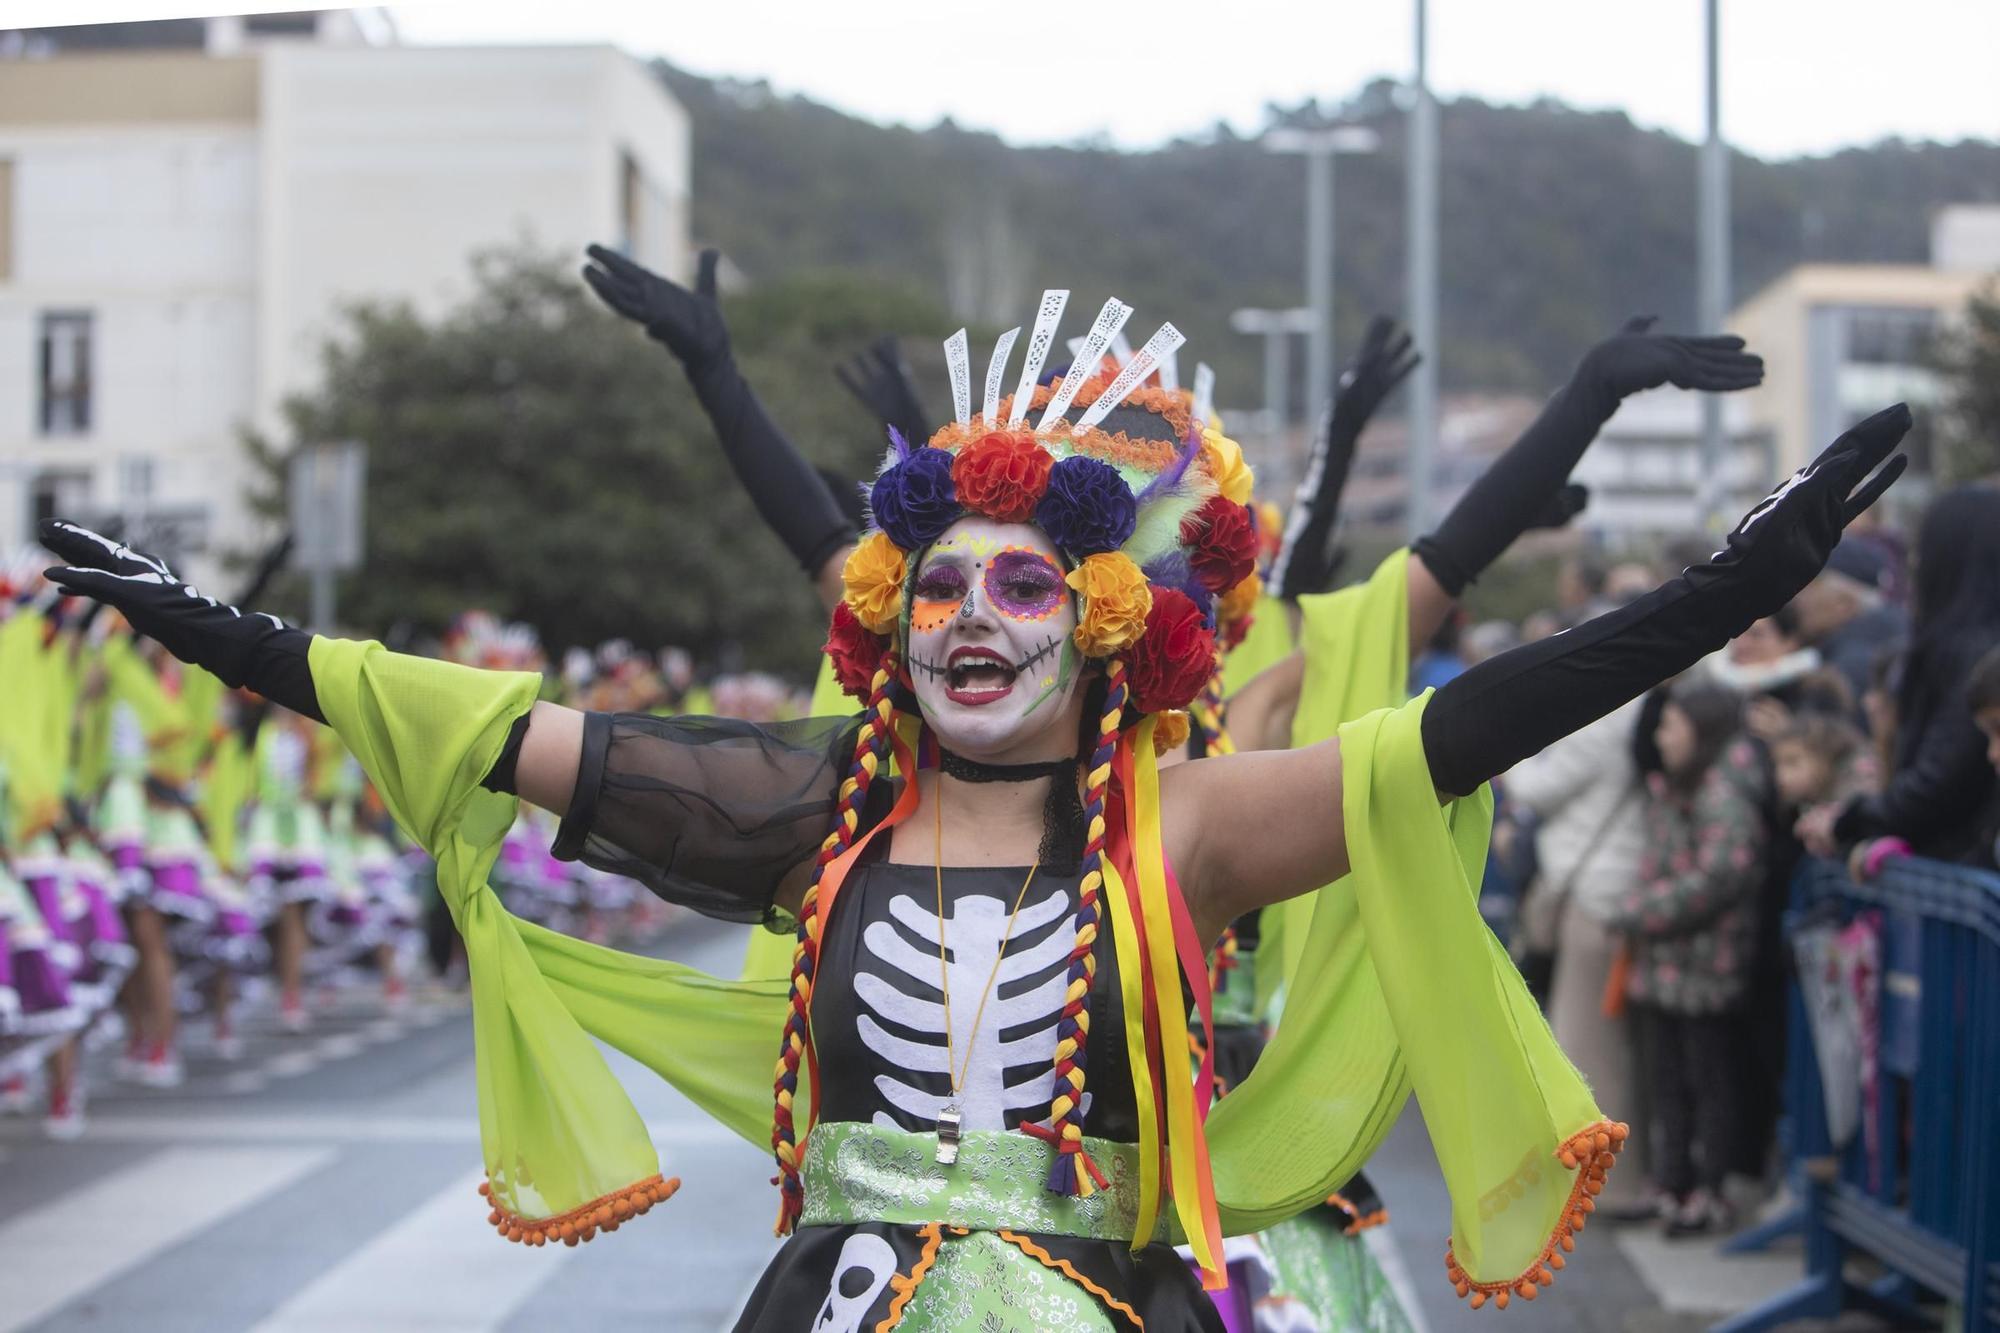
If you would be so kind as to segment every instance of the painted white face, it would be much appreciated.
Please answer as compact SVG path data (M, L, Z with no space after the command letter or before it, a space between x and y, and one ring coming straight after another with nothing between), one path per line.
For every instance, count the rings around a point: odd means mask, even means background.
M970 516L953 524L923 556L910 592L909 669L923 714L946 748L968 757L1006 763L1053 759L1071 753L1076 743L1073 701L1082 672L1072 637L1078 618L1059 554L1039 528Z

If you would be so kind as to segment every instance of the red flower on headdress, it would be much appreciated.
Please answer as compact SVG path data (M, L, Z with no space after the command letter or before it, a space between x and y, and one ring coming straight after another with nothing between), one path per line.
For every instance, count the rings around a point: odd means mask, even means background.
M1215 635L1206 627L1201 609L1184 593L1177 589L1153 587L1153 604L1143 636L1125 655L1134 705L1144 713L1187 708L1213 673L1217 655Z
M887 650L887 640L864 627L844 601L833 609L829 637L822 648L831 661L836 679L845 693L864 701L870 693L874 677L881 665Z
M1219 594L1238 584L1256 568L1259 538L1247 506L1214 495L1182 522L1181 537L1191 564L1202 585Z
M958 501L963 507L1001 522L1024 522L1030 519L1046 491L1054 459L1030 434L995 432L968 445L957 454L951 472Z

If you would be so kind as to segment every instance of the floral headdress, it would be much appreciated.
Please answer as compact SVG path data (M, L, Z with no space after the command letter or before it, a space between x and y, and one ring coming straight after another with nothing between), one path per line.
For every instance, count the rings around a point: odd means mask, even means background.
M1122 348L1118 337L1132 310L1114 298L1105 304L1067 373L1043 385L1038 380L1068 293L1045 292L1014 394L1002 399L999 391L1019 329L1002 334L987 372L982 410L973 414L965 331L946 342L957 416L918 448L892 430L892 447L867 497L874 524L845 565L845 600L835 611L827 648L844 689L862 699L888 651L907 642L910 585L918 556L954 522L969 514L1038 526L1065 557L1079 608L1073 646L1087 660L1124 659L1135 715L1180 712L1198 697L1222 650L1239 636L1258 593L1259 522L1249 503L1253 481L1239 447L1197 413L1194 398L1174 385L1172 356L1184 338L1170 323L1162 326L1136 354ZM1100 370L1107 348L1128 352Z

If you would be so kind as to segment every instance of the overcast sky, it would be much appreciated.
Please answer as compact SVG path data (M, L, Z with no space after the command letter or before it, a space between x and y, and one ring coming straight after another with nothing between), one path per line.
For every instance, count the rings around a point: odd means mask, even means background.
M819 0L623 0L423 0L389 7L407 42L613 42L641 56L660 55L695 73L755 78L872 119L927 127L944 115L1024 144L1106 135L1123 146L1146 147L1225 119L1242 131L1257 127L1264 103L1343 98L1375 76L1407 77L1412 61L1412 0L1160 0L1156 3L971 5L895 0L835 5ZM1736 146L1765 157L1824 152L1897 134L1914 139L2000 138L2000 0L1722 0L1724 132ZM1431 80L1438 93L1516 102L1549 95L1586 108L1625 108L1637 121L1695 138L1703 132L1703 0L1431 0ZM228 11L152 0L9 0L9 25Z

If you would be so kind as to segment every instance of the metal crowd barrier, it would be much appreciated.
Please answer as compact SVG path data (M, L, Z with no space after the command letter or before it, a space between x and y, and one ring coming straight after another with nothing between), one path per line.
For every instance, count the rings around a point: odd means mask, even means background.
M1787 935L1807 921L1879 914L1881 951L1876 1097L1872 1101L1873 1132L1859 1130L1837 1150L1829 1132L1820 1069L1797 976L1788 986L1788 1050L1785 1103L1794 1178L1803 1192L1804 1283L1715 1328L1735 1333L1776 1327L1792 1319L1833 1317L1846 1308L1868 1309L1900 1328L1946 1325L1972 1333L2000 1331L2000 1046L2000 876L1918 858L1890 861L1875 881L1859 885L1832 863L1808 860L1795 877ZM1857 1255L1871 1258L1874 1266L1847 1263Z

